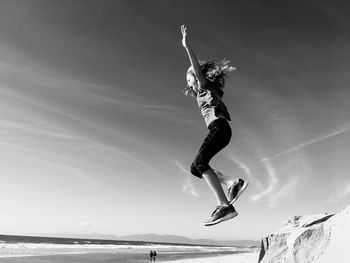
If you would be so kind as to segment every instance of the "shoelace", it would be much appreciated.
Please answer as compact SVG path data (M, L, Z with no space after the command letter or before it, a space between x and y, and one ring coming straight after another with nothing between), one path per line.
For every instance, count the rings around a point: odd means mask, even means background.
M227 205L218 205L212 214L212 217L220 208L224 208L229 206Z
M232 191L238 184L238 186L242 186L243 184L243 180L241 180L240 178L238 179L230 186L229 191Z

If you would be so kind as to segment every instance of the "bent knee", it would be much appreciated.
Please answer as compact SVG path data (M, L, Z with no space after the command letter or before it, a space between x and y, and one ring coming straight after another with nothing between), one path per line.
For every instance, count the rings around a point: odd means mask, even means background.
M201 177L201 175L198 170L197 167L195 160L191 165L190 170L192 175L196 176L197 177Z
M202 178L202 174L211 168L208 163L204 162L201 161L196 159L191 165L191 173L195 176L201 178Z

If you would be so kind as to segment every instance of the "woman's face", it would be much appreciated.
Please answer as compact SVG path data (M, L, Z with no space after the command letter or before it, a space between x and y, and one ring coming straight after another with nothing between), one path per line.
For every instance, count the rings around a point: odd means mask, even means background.
M193 72L189 71L190 72L187 72L186 76L187 82L187 86L191 87L196 93L198 90L198 81Z

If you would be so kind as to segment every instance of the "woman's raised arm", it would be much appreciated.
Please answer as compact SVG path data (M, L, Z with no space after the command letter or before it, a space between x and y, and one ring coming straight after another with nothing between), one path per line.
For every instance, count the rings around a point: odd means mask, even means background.
M186 50L192 67L195 75L198 80L200 84L200 85L204 85L206 82L206 80L202 72L197 58L190 45L186 30L186 28L183 24L181 27L182 37L182 44Z

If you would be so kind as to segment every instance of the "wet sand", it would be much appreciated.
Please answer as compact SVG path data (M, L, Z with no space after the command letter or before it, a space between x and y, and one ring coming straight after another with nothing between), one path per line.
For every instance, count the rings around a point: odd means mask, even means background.
M92 254L87 254L56 255L42 256L20 257L4 258L0 258L0 263L149 263L148 255L143 253L104 253ZM256 263L258 258L258 253L254 252L250 253L190 253L168 254L158 254L156 262L181 263L233 263L231 262L240 263Z
M251 252L253 253L241 253L229 255L221 256L217 256L205 258L198 258L186 259L171 261L166 262L168 263L257 263L258 261L259 253L255 252Z

